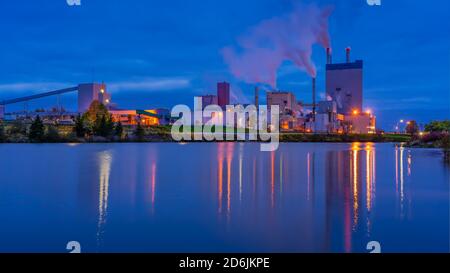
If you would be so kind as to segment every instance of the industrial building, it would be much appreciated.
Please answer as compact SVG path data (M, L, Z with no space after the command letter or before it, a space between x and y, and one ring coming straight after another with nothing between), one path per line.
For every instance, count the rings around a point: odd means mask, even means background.
M146 126L162 125L166 125L170 123L170 113L168 109L158 108L159 109L143 110L109 110L110 113L114 122L120 122L124 125L136 125L139 123Z
M224 109L225 109L226 105L229 105L230 103L230 84L227 82L219 82L217 85L217 91L218 105Z
M363 134L371 134L376 133L376 120L374 116L369 112L358 112L355 110L352 114L348 115L345 116L345 120L349 122L350 126L349 130L354 133Z
M218 97L215 95L203 95L202 97L201 95L202 106L202 110L204 110L207 106L212 105L218 105Z
M118 109L116 105L112 101L110 93L108 93L106 84L102 83L84 83L76 86L24 97L7 100L0 102L0 118L3 119L7 117L10 119L33 119L38 115L43 119L44 123L61 124L73 124L75 117L87 111L93 101L98 101L107 107L115 122L119 121L126 125L135 125L138 123L145 125L160 125L169 124L171 119L170 114L168 109L136 110L128 110ZM23 111L14 113L5 113L5 106L12 104L31 101L45 97L62 95L71 92L77 92L78 96L77 101L77 112L70 112L66 111L61 107L54 108L50 110Z
M363 60L356 60L355 62L351 62L350 57L350 48L346 48L346 62L333 64L331 61L330 51L328 51L329 56L327 57L326 72L326 95L336 102L337 112L345 115L350 114L355 110L362 112L363 92Z
M78 113L82 113L86 112L93 101L96 100L109 108L112 108L111 101L111 95L107 91L105 83L100 84L96 83L86 83L78 85Z
M280 113L281 115L286 114L288 114L294 116L296 111L300 110L299 109L298 103L296 99L294 94L292 92L282 91L274 91L272 92L268 92L266 93L267 99L267 104L268 106L277 105L279 106Z
M314 128L313 132L320 133L338 133L343 132L343 127L344 115L337 113L337 105L335 101L319 101L317 109L317 114L315 115Z
M376 133L376 118L371 112L363 112L363 60L358 60L351 62L350 55L351 51L350 48L346 48L346 61L343 63L332 63L331 49L327 48L326 63L326 82L325 84L327 100L316 102L316 79L312 78L312 103L310 104L296 101L295 95L291 92L273 91L275 92L267 92L267 106L278 105L280 108L280 129L283 131L298 131L320 133L341 133L345 132L356 133ZM258 97L257 88L255 94L255 104L257 103ZM310 107L309 112L305 112L303 107Z

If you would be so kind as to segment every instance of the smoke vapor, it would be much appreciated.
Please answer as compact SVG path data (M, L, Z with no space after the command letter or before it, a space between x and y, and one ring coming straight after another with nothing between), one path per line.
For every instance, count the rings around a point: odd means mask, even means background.
M284 61L291 61L300 69L307 72L312 77L316 77L316 67L311 58L313 45L318 44L325 48L331 47L330 38L328 30L328 19L332 11L332 7L321 8L313 4L307 5L297 5L292 12L281 16L272 18L261 22L248 30L246 34L238 38L238 48L229 46L222 49L222 55L232 74L236 77L249 83L264 83L276 88L277 70Z

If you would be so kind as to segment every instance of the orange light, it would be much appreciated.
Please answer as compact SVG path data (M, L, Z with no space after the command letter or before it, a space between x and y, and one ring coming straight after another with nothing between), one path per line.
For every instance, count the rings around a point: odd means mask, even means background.
M366 110L366 113L369 115L372 113L370 109Z
M353 110L353 115L357 115L359 113L358 110Z

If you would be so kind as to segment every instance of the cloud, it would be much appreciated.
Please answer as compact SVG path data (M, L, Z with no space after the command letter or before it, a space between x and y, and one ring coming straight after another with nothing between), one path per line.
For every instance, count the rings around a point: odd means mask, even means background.
M109 92L127 91L162 91L177 90L190 87L191 85L191 79L180 77L166 77L162 78L146 78L127 81L109 82L105 82ZM17 93L28 93L32 94L56 90L73 86L75 86L79 83L49 82L18 82L14 83L8 83L0 84L0 92L9 94L14 92Z
M0 92L14 92L21 93L26 92L33 93L37 93L55 90L70 87L75 85L70 83L54 82L18 82L16 83L8 83L0 84Z
M185 88L189 88L191 85L191 79L182 77L168 77L166 78L147 78L129 81L113 82L107 83L107 87L110 92L127 91L164 91L177 90Z

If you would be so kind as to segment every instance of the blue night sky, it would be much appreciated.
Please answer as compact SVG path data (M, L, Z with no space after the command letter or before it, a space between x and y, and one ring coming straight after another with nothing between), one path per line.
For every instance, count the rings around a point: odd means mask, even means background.
M92 81L105 82L120 108L143 109L158 107L170 107L176 104L192 104L194 95L215 93L215 82L225 80L232 83L233 101L247 103L253 98L253 86L232 76L220 53L223 47L235 45L238 37L263 20L291 12L296 0L229 0L225 1L189 0L81 0L82 6L69 7L64 0L15 0L2 2L0 9L0 99L12 98ZM352 46L352 59L364 59L364 106L374 111L382 128L390 130L398 119L414 119L421 123L434 119L442 119L450 117L450 25L448 17L450 2L446 0L416 1L408 0L382 0L382 7L369 7L364 0L302 1L320 6L333 5L334 9L329 21L334 63L345 59L344 47ZM287 61L278 70L277 85L279 89L293 91L299 100L310 101L310 76ZM312 58L318 69L318 92L324 96L324 48L315 44ZM28 104L31 109L40 106L50 107L56 103L55 97ZM75 95L64 95L62 100L67 109L75 109ZM7 111L19 110L23 105L7 106Z

